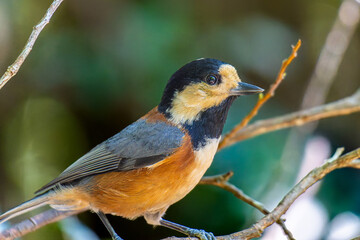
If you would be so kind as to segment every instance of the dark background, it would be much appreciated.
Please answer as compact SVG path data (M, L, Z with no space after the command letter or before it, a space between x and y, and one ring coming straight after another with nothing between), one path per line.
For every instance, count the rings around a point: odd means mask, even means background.
M212 57L228 62L236 67L242 80L268 89L275 78L283 59L289 55L292 46L300 37L303 42L299 54L287 71L286 79L277 92L275 97L267 103L255 119L262 119L272 117L298 110L321 49L337 15L341 0L317 0L287 1L283 0L221 1L208 0L186 1L165 0L161 1L78 0L74 1L64 1L38 39L33 50L18 73L0 92L0 209L4 211L32 197L35 190L54 178L70 164L97 144L111 136L143 115L159 103L164 86L173 72L186 63L201 57ZM289 160L291 164L284 170L281 159L290 130L282 130L241 142L218 153L207 175L222 173L231 170L236 173L231 181L251 196L263 202L271 210L294 183L303 156L304 142L297 146L301 151ZM209 186L199 186L185 198L171 207L166 214L167 219L192 227L205 229L217 235L229 234L249 226L261 216L251 207L241 202L224 190ZM0 72L4 72L21 51L33 27L44 14L51 1L43 0L2 0L0 4ZM350 211L356 215L360 215L360 175L358 170L344 169L330 174L323 183L316 197L326 209L328 222L339 213ZM360 146L360 114L322 120L312 135L325 137L330 143L332 153L338 146L343 146L349 151ZM360 31L356 30L335 80L330 89L326 103L351 95L359 86ZM116 217L110 217L111 222L121 237L128 239L157 239L177 234L172 231L159 227L155 230L142 219L131 221ZM71 229L81 223L53 224L27 236L23 239L75 239ZM231 109L224 131L228 131L248 113L257 101L256 95L238 99ZM110 237L95 214L85 213L78 218L103 239ZM83 236L92 233L85 229Z

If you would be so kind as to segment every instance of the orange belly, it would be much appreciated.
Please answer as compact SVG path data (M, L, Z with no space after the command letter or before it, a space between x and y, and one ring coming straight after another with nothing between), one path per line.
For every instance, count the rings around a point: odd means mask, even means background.
M197 159L197 154L192 151L191 143L188 139L183 147L170 157L150 167L126 172L115 172L107 173L93 177L90 186L86 186L90 198L89 200L90 208L112 214L132 219L143 215L149 213L165 210L172 204L178 201L188 194L198 183L205 172L210 165L216 150L212 150L213 154L206 155L207 159Z
M169 206L178 201L188 194L198 183L210 165L215 154L218 144L218 140L213 139L207 146L200 150L193 152L190 137L186 136L182 147L169 157L149 167L123 172L110 172L94 176L78 185L71 188L64 188L55 194L51 203L54 208L66 210L90 209L131 219L150 213L150 214L158 212L163 213Z

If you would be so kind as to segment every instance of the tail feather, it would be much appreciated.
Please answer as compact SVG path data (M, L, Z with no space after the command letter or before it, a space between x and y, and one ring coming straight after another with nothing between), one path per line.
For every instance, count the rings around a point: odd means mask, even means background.
M40 195L33 198L8 211L1 215L0 218L0 224L6 221L15 217L23 214L33 210L37 208L41 207L47 204L49 199L49 195L46 193L41 195Z

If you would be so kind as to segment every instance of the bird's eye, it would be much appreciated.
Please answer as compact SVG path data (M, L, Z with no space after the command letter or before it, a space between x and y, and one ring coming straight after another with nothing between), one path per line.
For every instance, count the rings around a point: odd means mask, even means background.
M207 76L205 80L207 84L208 83L210 85L214 85L218 82L219 78L219 76L214 74L211 74Z

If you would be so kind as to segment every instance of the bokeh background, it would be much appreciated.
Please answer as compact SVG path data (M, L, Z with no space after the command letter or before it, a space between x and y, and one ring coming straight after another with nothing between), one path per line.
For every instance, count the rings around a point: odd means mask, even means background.
M303 43L298 56L287 71L287 78L277 91L276 96L265 105L256 119L265 119L301 109L304 95L327 36L339 14L340 0L304 0L300 1L268 0L239 1L221 0L173 1L78 0L64 2L40 36L33 50L18 73L0 92L0 210L4 211L32 197L35 190L54 178L71 163L96 145L134 121L158 104L164 87L171 74L187 62L202 57L217 58L235 65L243 80L267 89L274 80L283 59L289 55L292 45L301 37ZM337 147L344 146L348 151L360 146L360 115L352 115L323 120L308 134L299 134L288 129L264 135L238 143L218 153L207 175L223 173L232 169L235 173L231 181L251 196L263 202L268 209L272 209L301 176L329 156ZM288 225L298 239L340 239L360 234L360 171L352 169L334 171L289 210ZM259 213L224 190L211 186L199 186L185 198L167 210L166 219L186 225L211 231L216 235L229 234L249 226L261 217ZM0 72L4 72L20 52L33 27L41 18L50 4L50 0L1 0L0 5ZM78 216L43 228L22 239L109 239L108 233L95 214L84 213ZM330 88L325 95L325 103L352 95L360 85L360 32L356 27L333 83L315 89ZM155 228L146 224L142 218L135 221L110 216L110 221L121 237L128 239L158 239L179 234L161 227ZM228 131L244 117L257 101L256 95L239 98L231 108L224 132ZM281 239L281 233L276 225L264 235L263 239Z

